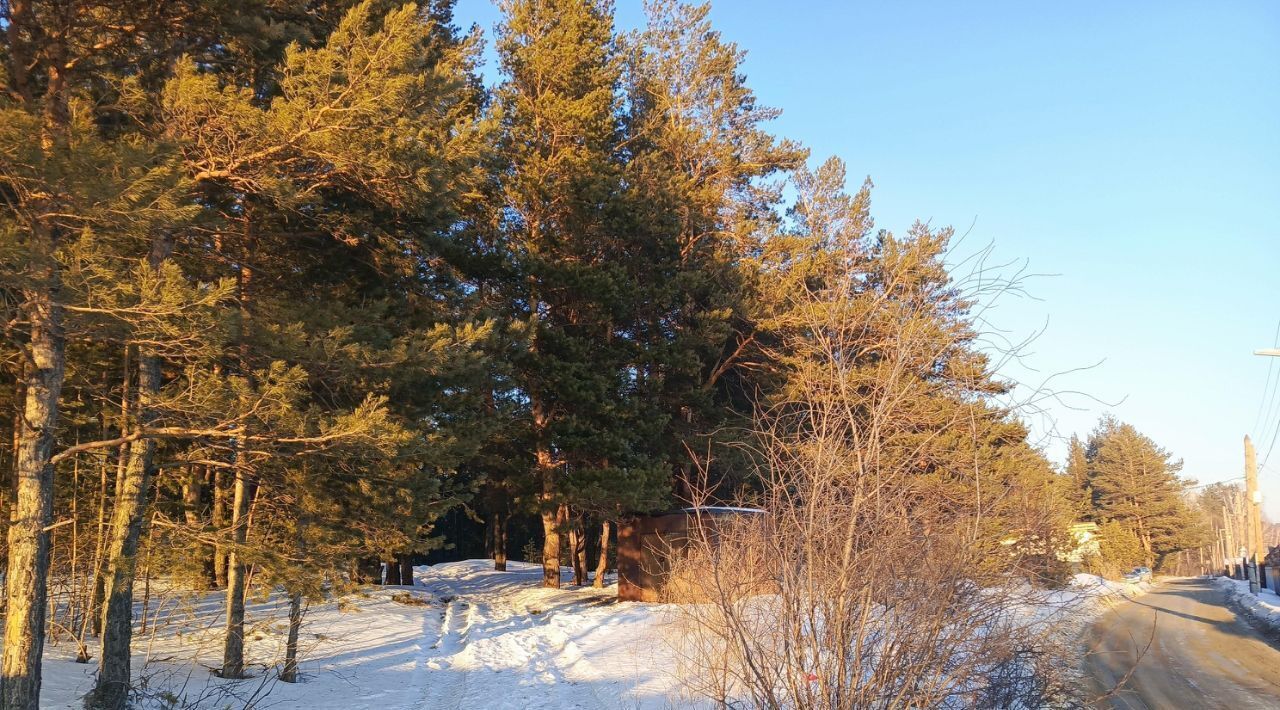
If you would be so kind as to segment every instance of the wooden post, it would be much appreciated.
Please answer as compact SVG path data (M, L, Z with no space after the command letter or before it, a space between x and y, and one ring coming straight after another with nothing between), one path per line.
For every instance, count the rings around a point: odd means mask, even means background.
M1236 569L1234 561L1238 552L1232 532L1232 522L1225 507L1223 511L1224 535L1224 547L1225 553L1224 557L1229 560L1230 576L1236 578Z
M1257 477L1256 454L1250 438L1247 434L1244 438L1245 460L1246 497L1245 503L1247 528L1246 533L1247 559L1250 571L1249 575L1250 591L1256 594L1259 589L1259 563L1261 559L1261 497L1257 485Z

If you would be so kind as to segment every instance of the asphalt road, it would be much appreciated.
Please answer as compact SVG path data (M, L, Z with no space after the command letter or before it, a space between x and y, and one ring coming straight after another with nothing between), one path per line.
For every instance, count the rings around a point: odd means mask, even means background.
M1097 698L1124 681L1118 692L1096 703L1097 707L1130 709L1257 708L1280 709L1280 652L1228 607L1224 594L1206 579L1180 579L1163 582L1144 595L1122 603L1099 618L1087 635L1085 669Z

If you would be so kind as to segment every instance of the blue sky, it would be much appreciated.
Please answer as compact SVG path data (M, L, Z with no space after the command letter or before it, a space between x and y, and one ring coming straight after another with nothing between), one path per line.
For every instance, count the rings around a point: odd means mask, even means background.
M994 261L1025 260L1036 277L1025 284L1033 298L1002 299L985 317L1015 340L1046 329L1006 375L1034 386L1053 373L1102 364L1053 379L1055 389L1086 393L1046 404L1059 432L1085 434L1104 411L1130 422L1185 461L1184 475L1206 482L1242 476L1242 435L1252 434L1263 458L1280 424L1280 374L1280 361L1267 392L1269 360L1250 353L1273 343L1280 316L1280 2L1182 2L1084 3L720 0L711 7L714 26L748 52L744 73L763 103L784 109L775 132L809 145L816 161L833 154L845 159L854 185L866 174L876 183L872 207L879 227L902 232L917 218L968 233L958 252L971 253L991 243ZM1260 476L1269 517L1280 521L1280 443ZM491 30L498 15L488 0L459 0L458 21ZM620 27L636 26L642 19L641 0L617 0ZM1062 444L1046 437L1049 455L1061 458ZM1047 428L1043 416L1032 421L1042 436Z

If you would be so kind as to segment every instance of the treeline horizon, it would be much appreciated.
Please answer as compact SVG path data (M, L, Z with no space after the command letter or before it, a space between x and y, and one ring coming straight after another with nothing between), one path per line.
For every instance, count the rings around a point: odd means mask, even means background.
M534 526L545 586L560 586L562 559L574 569L574 584L603 583L612 532L625 516L696 502L750 502L759 482L762 420L773 439L805 443L818 433L792 413L833 405L877 442L858 473L910 472L910 492L1001 567L1042 584L1063 582L1070 524L1083 517L1114 526L1136 540L1117 555L1155 560L1199 544L1185 534L1186 494L1167 453L1127 425L1106 421L1060 473L1029 437L981 340L975 304L1016 286L996 273L956 279L947 268L951 231L918 223L901 235L874 226L870 180L850 186L841 160L812 161L803 145L768 131L777 110L759 105L742 72L743 52L711 27L707 6L652 0L645 28L620 33L606 0L501 0L497 83L488 87L479 75L482 32L454 25L453 2L192 0L0 2L0 282L2 447L5 602L2 710L37 708L44 641L54 623L100 666L88 707L124 708L130 700L134 581L161 574L193 590L227 590L223 678L245 674L245 601L252 589L282 587L292 600L284 679L294 681L303 604L377 578L410 583L412 561L452 543L437 527L445 516L480 533L497 569L505 568L511 525Z

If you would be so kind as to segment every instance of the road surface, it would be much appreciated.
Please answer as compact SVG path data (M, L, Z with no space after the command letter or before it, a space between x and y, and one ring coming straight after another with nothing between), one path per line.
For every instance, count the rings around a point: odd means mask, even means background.
M1146 594L1125 602L1104 614L1089 631L1085 669L1093 686L1095 699L1124 680L1121 690L1097 703L1098 707L1127 709L1258 708L1280 709L1280 652L1228 608L1224 594L1207 579L1177 579L1160 583Z

